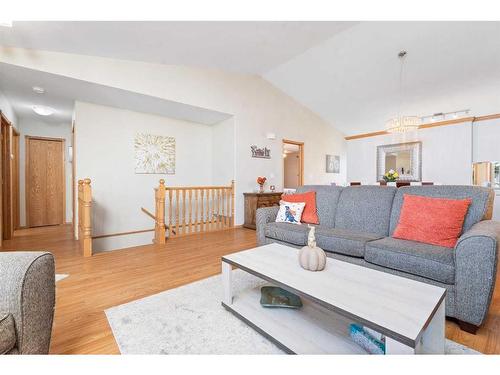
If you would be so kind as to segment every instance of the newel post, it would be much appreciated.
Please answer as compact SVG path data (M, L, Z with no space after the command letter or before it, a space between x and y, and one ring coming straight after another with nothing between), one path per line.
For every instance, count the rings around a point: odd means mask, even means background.
M88 257L92 256L92 225L91 221L92 215L92 201L91 180L87 177L86 179L78 181L78 194L79 208L78 212L79 218L79 223L78 238L80 243L80 247L83 253L84 257Z
M159 244L166 244L165 215L165 191L166 193L165 185L165 181L161 178L159 182L159 187L155 189L155 232L154 243Z

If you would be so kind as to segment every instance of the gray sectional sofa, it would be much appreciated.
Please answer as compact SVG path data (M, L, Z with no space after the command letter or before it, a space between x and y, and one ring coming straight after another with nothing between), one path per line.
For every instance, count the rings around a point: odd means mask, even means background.
M318 185L300 187L297 192L316 191L317 210L320 223L316 229L316 244L326 251L328 256L345 261L447 288L446 303L446 315L457 320L463 330L474 333L483 322L487 314L495 284L498 252L500 244L500 222L490 221L495 191L486 188L471 186L410 186L401 188L378 186L363 186L343 187ZM398 222L404 194L456 199L471 198L472 202L465 219L462 234L454 249L393 238L391 236ZM308 226L274 222L279 207L268 207L256 210L257 236L259 245L276 242L299 248L307 244Z
M54 312L55 298L55 267L53 254L45 252L0 252L0 354L49 354L49 349Z

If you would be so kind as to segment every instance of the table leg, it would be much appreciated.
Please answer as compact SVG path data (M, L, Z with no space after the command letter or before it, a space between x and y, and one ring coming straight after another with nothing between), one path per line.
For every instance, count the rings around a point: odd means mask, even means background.
M419 342L417 344L415 348L410 347L395 340L388 337L386 337L386 354L444 354L445 344L445 302L444 298L440 305L436 311L429 324L424 331Z
M222 271L223 293L223 302L227 305L231 305L232 303L233 296L232 295L232 279L231 281L232 275L232 266L228 263L222 261Z
M413 348L388 337L386 337L385 342L385 353L386 355L391 354L401 354L406 355L411 354L415 354L416 352L415 348Z
M418 353L421 354L444 354L445 346L445 298L441 303L428 326L423 333Z

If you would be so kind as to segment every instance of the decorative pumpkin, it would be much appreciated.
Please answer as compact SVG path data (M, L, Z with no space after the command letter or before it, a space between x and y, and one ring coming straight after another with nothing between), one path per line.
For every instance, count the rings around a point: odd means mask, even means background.
M310 230L308 236L308 245L303 247L299 252L299 263L301 266L303 268L310 271L320 271L324 269L326 264L326 255L324 251L320 248L316 246L315 233L315 227L309 226Z

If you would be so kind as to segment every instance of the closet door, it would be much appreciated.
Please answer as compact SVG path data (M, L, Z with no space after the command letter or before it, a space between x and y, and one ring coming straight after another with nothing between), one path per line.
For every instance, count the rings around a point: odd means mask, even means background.
M65 201L64 158L64 140L33 137L26 137L26 188L27 226L33 227L64 224L65 220Z

